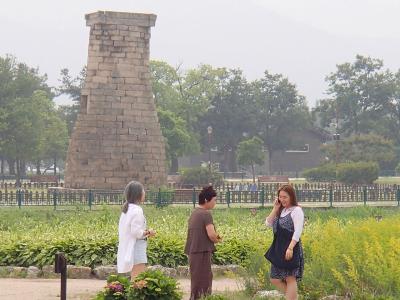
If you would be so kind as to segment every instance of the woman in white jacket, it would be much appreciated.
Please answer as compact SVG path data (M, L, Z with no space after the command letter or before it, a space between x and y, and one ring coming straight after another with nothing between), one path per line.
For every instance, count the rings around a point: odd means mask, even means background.
M117 263L118 273L124 273L131 272L131 281L139 274L145 270L147 261L147 256L146 252L147 248L147 238L155 235L155 230L146 230L146 221L143 210L140 206L144 201L145 197L145 192L143 186L140 182L132 181L125 187L125 200L119 222L119 240L117 258Z

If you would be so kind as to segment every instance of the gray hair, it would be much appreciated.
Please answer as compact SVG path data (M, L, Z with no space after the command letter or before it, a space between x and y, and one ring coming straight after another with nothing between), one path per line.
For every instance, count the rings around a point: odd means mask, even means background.
M126 213L128 211L129 203L139 203L142 197L144 192L144 188L142 184L140 182L136 181L132 181L127 184L127 185L124 192L125 202L122 209L122 212Z

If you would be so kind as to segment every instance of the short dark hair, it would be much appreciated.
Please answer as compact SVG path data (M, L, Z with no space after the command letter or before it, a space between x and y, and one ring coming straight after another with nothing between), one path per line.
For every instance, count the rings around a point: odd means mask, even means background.
M209 201L213 198L217 196L217 194L216 192L211 185L209 186L203 187L203 188L198 197L199 203L201 205L202 205Z

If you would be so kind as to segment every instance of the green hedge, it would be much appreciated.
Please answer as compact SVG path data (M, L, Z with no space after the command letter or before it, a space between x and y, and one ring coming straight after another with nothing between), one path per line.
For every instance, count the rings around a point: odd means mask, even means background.
M208 185L210 183L217 185L222 184L223 180L223 179L222 175L215 172L215 171L211 170L211 175L209 169L204 167L195 167L197 168L193 168L183 169L181 172L182 179L182 183L195 185L202 186Z
M379 167L377 163L373 162L351 162L347 163L342 163L335 166L335 164L328 164L322 165L318 167L306 170L301 174L309 181L328 181L337 180L344 183L349 184L371 184L378 178L379 174Z
M54 263L54 255L58 252L64 252L67 258L69 264L94 267L98 265L103 265L116 264L117 242L115 238L87 242L87 240L52 240L36 242L33 239L14 243L7 245L0 245L0 265L8 265L28 267L29 266L39 266L50 265ZM150 265L161 265L169 267L175 267L181 265L188 265L187 257L184 253L184 239L168 236L164 236L152 239L148 245L148 259ZM248 261L249 255L256 247L250 242L242 239L232 238L217 246L218 250L213 254L213 262L220 265L231 264L244 264Z
M347 163L339 164L337 168L337 177L339 181L344 183L351 184L372 184L379 176L379 165L375 162L359 162L355 163Z
M335 164L327 164L314 168L308 169L303 172L302 175L304 177L309 181L331 181L336 179L336 168Z

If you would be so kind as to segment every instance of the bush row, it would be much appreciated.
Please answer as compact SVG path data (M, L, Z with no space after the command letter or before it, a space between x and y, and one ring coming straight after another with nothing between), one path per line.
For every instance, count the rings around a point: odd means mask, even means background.
M378 178L379 174L379 167L377 163L373 162L358 162L354 163L343 163L336 166L333 164L326 164L315 168L309 169L303 172L303 176L307 178L307 180L312 181L328 181L337 180L344 183L351 184L371 184Z
M5 244L0 245L0 265L20 266L22 267L50 265L54 263L54 255L58 252L64 252L70 265L89 266L93 268L98 265L105 265L116 264L117 242L115 238L103 239L90 241L81 239L65 240L43 240L35 243L34 239ZM166 236L155 238L148 243L148 259L150 265L162 265L168 267L174 267L188 264L187 257L184 253L184 240ZM230 238L218 246L218 250L214 254L213 259L213 263L221 265L234 264L245 264L248 260L249 254L255 250L257 246L247 241L234 238Z

